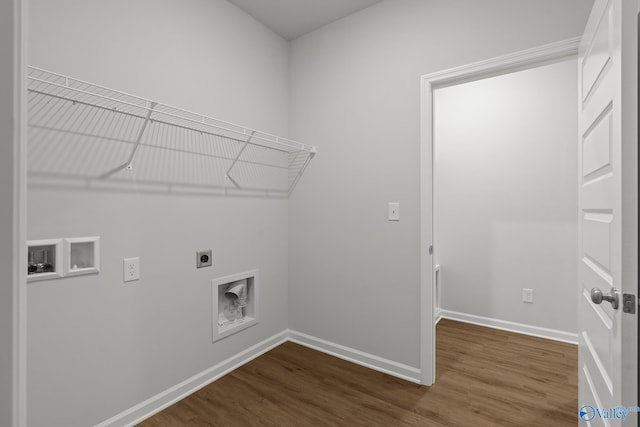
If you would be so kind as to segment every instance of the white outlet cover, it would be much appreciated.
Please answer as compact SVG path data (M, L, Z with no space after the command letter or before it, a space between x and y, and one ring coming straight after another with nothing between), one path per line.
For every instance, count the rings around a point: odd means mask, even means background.
M140 261L138 257L134 258L125 258L123 261L123 278L124 282L134 281L140 279Z

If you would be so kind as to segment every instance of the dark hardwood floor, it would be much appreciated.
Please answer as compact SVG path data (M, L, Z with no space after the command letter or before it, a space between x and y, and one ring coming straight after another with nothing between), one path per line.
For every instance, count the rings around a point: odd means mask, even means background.
M195 426L448 426L577 426L577 346L446 320L442 320L437 327L437 368L436 385L424 387L344 361L290 342L279 346L140 424L144 427Z

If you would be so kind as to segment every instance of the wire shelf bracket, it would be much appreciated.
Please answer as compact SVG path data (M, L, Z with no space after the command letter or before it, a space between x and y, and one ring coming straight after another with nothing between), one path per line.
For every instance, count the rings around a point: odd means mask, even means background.
M133 170L132 162L138 150L141 141L150 119L153 109L157 103L153 102L149 102L149 109L146 116L143 124L140 130L136 139L134 148L133 149L128 160L123 164L101 175L100 178L105 179L124 169L129 170Z
M242 155L254 136L256 131L252 131L250 136L248 138L235 158L232 163L228 170L226 171L225 176L228 179L234 184L236 188L241 188L237 181L232 178L230 174L231 171L237 163L239 159Z

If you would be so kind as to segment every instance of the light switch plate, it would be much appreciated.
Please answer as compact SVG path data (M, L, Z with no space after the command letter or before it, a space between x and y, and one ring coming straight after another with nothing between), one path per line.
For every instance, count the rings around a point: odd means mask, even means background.
M397 202L389 202L388 207L388 220L391 221L399 221L400 219L399 203Z
M138 257L134 258L127 258L123 260L123 272L124 282L134 281L140 279L140 261Z

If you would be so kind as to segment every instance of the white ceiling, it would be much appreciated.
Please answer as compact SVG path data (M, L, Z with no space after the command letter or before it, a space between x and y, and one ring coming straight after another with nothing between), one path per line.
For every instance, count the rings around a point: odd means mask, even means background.
M368 7L383 0L228 0L262 23L276 33L288 40L292 40L300 36L353 13Z

